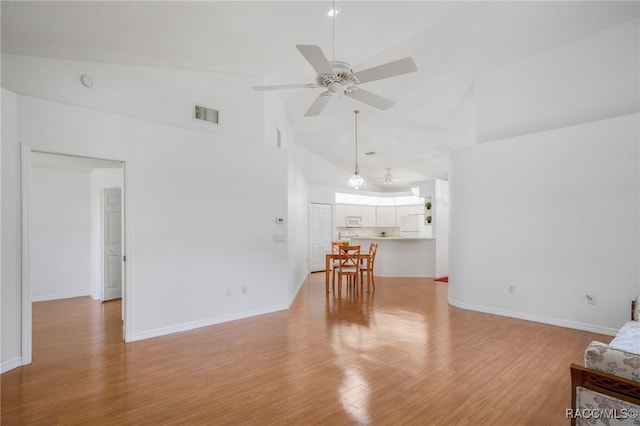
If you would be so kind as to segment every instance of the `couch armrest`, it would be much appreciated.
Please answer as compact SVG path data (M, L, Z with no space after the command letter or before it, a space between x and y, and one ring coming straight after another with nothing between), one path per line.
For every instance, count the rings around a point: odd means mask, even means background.
M593 341L586 349L584 354L585 364L586 368L592 369L634 381L640 383L640 354L636 354L617 349L601 342Z

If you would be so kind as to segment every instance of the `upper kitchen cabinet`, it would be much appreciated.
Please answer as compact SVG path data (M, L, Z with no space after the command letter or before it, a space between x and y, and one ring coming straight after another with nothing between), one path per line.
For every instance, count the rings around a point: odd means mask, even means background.
M346 227L347 206L342 204L335 204L335 226L338 227Z
M393 227L397 226L396 217L396 206L377 206L376 209L376 216L377 214L376 223L376 227Z
M362 212L362 227L375 227L377 222L376 221L376 206L361 206Z
M400 226L401 222L401 217L412 214L422 214L424 211L424 206L421 204L417 205L396 206L396 226Z
M346 216L349 217L362 217L362 206L358 205L346 205Z

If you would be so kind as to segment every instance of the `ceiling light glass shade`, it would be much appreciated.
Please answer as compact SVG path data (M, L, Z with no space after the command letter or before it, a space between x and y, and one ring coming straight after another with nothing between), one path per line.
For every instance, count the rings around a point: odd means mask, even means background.
M356 190L357 190L366 186L366 182L362 176L360 176L358 171L356 169L356 172L350 178L347 182L347 185L352 188Z

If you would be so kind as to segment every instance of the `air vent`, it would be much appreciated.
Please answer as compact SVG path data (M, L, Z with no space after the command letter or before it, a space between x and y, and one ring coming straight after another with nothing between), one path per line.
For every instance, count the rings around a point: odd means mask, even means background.
M206 121L217 124L219 123L219 114L217 110L207 108L199 105L195 105L194 116L195 119Z

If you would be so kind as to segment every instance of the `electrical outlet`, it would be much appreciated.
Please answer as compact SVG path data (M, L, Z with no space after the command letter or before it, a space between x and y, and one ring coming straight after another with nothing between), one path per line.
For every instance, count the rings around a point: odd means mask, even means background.
M596 305L597 303L597 296L595 295L586 294L585 297L588 304L592 305Z
M232 294L231 288L226 288L226 296L231 296Z
M515 292L515 286L513 285L508 285L507 288L507 292L510 294L514 294Z
M241 293L243 296L247 295L247 288L246 286L242 286L241 289Z

